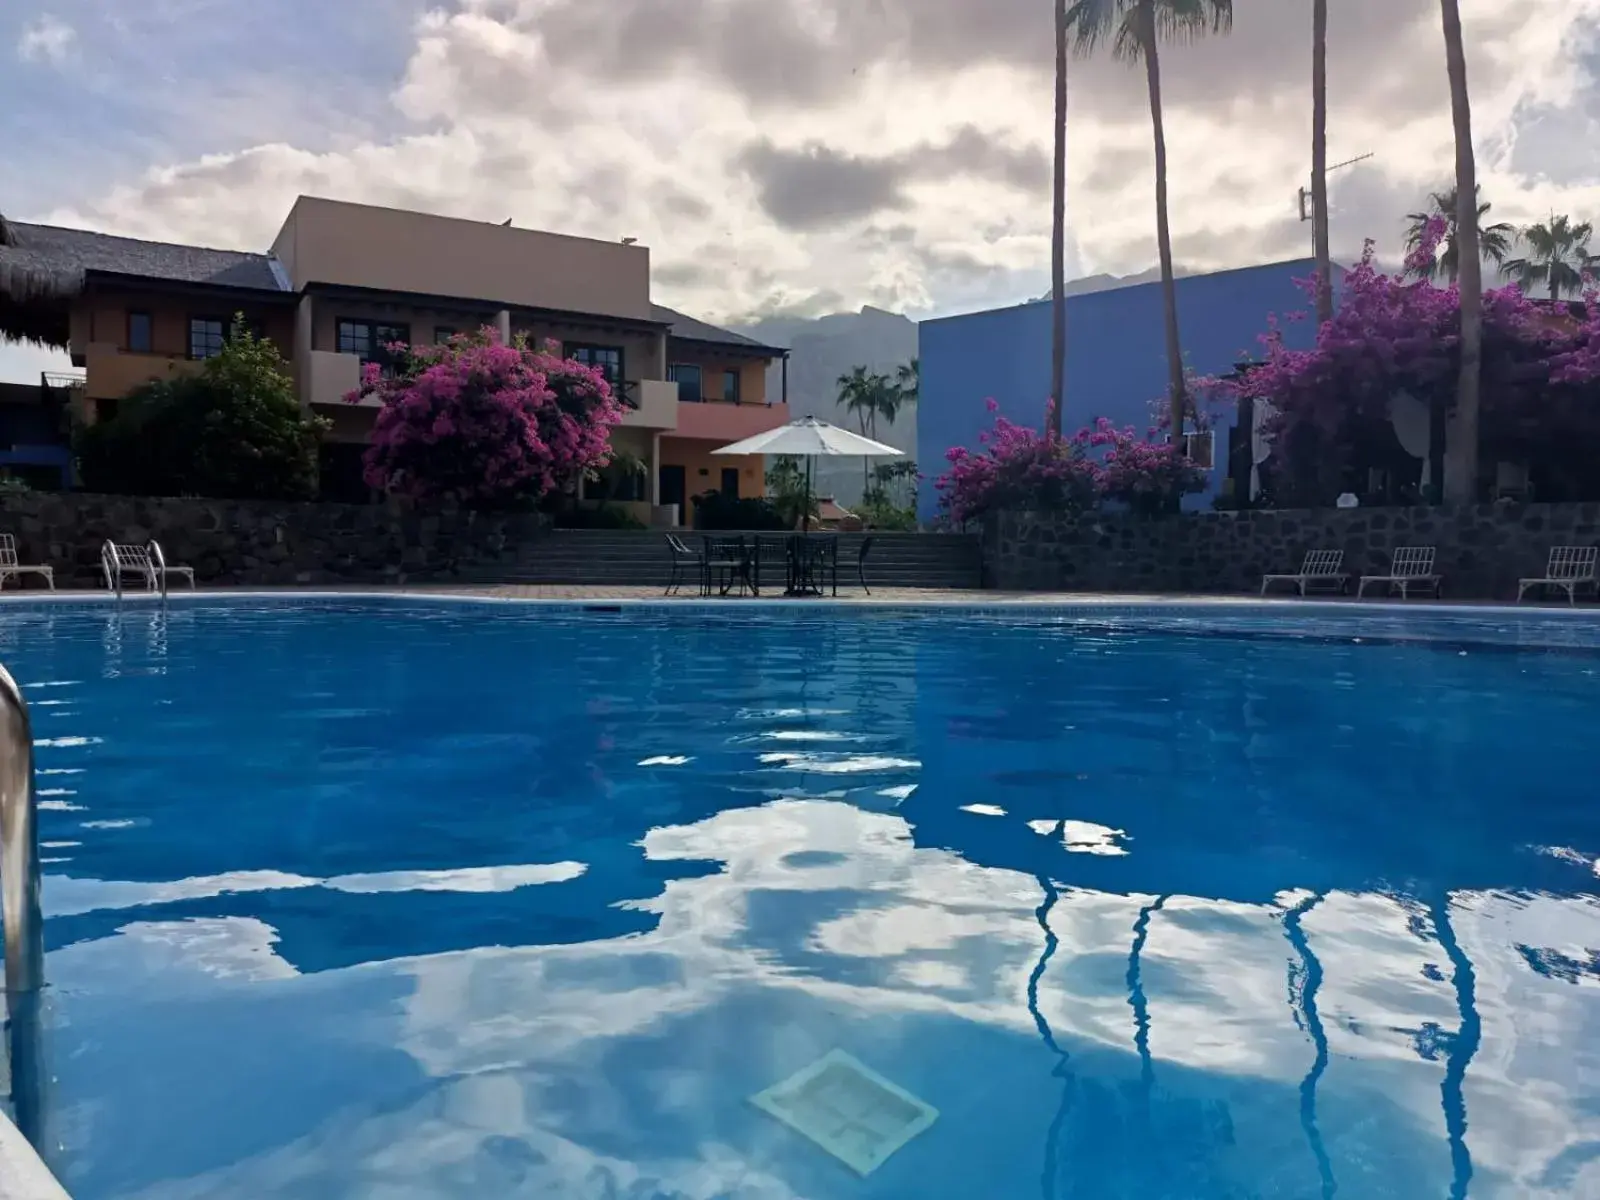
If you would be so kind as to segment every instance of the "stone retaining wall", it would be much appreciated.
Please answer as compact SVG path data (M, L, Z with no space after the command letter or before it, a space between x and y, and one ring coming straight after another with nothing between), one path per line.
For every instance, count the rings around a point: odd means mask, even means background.
M1383 573L1394 548L1406 545L1434 545L1447 598L1514 600L1519 578L1543 575L1550 548L1557 544L1594 545L1600 542L1600 504L1514 505L1219 512L1153 517L1096 513L1071 520L1051 514L1005 513L990 519L984 533L985 586L1007 590L1203 593L1258 592L1263 573L1292 572L1311 549L1343 549L1346 570L1356 575Z
M520 554L546 527L538 514L490 514L450 508L423 509L398 501L375 506L110 496L79 493L28 493L0 496L0 531L16 535L21 562L53 565L58 586L100 586L99 555L104 540L141 544L157 539L170 563L193 566L199 583L225 585L368 584L458 580L484 582L511 571ZM23 586L39 586L31 576Z

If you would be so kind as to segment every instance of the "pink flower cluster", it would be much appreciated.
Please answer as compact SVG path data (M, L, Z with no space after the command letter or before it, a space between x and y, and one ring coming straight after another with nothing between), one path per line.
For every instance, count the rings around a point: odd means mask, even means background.
M956 446L945 453L951 468L936 480L943 507L958 525L989 512L1007 509L1035 511L1076 512L1094 508L1103 498L1138 504L1154 498L1166 499L1205 488L1206 473L1164 441L1154 427L1141 439L1132 428L1118 429L1105 417L1069 437L1053 439L1030 428L1014 424L999 414L999 404L991 398L986 405L995 416L993 429L980 434L978 451Z
M522 499L536 500L555 490L572 486L582 474L609 461L609 435L625 411L599 371L518 340L507 346L490 328L473 336L459 336L443 346L388 347L398 366L387 377L376 363L364 366L361 388L345 398L351 401L373 394L382 400L365 459L365 480L371 487L419 499L454 499L467 503L499 504Z
M1118 430L1105 418L1099 418L1093 431L1082 431L1076 437L1087 437L1087 445L1101 449L1101 467L1098 478L1100 493L1104 498L1124 502L1137 507L1204 490L1208 474L1164 439L1158 441L1159 430L1153 427L1141 439L1131 426Z
M1436 398L1453 404L1458 368L1460 291L1383 274L1376 269L1370 240L1358 265L1344 275L1341 300L1334 317L1320 326L1314 349L1290 350L1274 317L1262 337L1263 361L1237 384L1237 394L1269 402L1274 410L1270 427L1277 433L1308 426L1328 436L1364 423L1388 422L1390 400L1402 391L1426 402ZM1600 379L1600 305L1591 291L1580 317L1534 301L1513 285L1483 292L1482 430L1488 440L1513 428L1548 422L1554 405L1600 428L1600 409L1589 386ZM1408 268L1431 262L1446 231L1443 217L1429 221L1419 245L1407 259ZM1302 287L1310 294L1314 282L1302 280ZM1583 403L1574 388L1591 398Z

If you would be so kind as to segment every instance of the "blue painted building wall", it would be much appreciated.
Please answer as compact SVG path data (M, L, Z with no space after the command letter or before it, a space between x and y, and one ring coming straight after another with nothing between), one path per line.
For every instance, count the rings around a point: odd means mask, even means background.
M1051 303L1047 301L921 322L919 326L920 381L917 460L928 481L919 490L919 519L930 520L936 515L939 497L931 482L946 470L945 453L952 446L978 447L978 435L993 425L985 401L996 399L1004 416L1016 423L1041 428L1050 382ZM1069 433L1103 416L1142 431L1152 424L1153 403L1166 395L1167 377L1160 284L1150 283L1067 298L1067 340L1064 430ZM1182 343L1190 370L1201 375L1226 374L1242 358L1258 356L1269 315L1307 311L1311 303L1296 282L1314 274L1313 260L1302 260L1180 278L1176 284ZM1207 493L1185 498L1186 508L1207 509L1227 472L1227 422L1217 421L1215 464ZM1287 343L1307 347L1314 340L1314 321L1282 323Z

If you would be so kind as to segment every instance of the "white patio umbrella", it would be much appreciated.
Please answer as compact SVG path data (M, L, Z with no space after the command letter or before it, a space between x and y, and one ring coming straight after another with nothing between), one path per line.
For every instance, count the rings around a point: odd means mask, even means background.
M813 417L802 417L787 424L715 450L711 453L722 455L782 455L806 458L805 488L802 498L802 527L809 526L809 504L813 458L820 456L851 457L901 457L900 450Z

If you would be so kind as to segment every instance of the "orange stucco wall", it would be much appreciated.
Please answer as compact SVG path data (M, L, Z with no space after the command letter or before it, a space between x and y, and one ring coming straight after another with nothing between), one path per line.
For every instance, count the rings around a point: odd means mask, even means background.
M230 324L237 312L256 322L288 363L293 361L294 310L251 302L230 302L158 292L92 293L82 301L72 317L72 354L86 369L85 396L92 399L118 398L143 383L187 371L189 320L194 317L216 318ZM129 350L129 312L147 312L151 318L151 344L148 352L134 353Z
M763 358L741 358L716 352L713 348L676 341L669 341L667 353L669 364L681 363L699 366L702 372L702 390L707 400L720 402L723 397L723 372L734 371L739 375L739 403L744 404L766 404L766 376L767 360Z
M720 489L722 469L735 467L740 470L740 497L756 497L765 495L765 459L761 456L728 456L712 454L720 442L678 438L668 435L662 437L660 445L660 461L662 465L679 465L685 468L686 503L700 493ZM689 514L684 512L685 521Z

